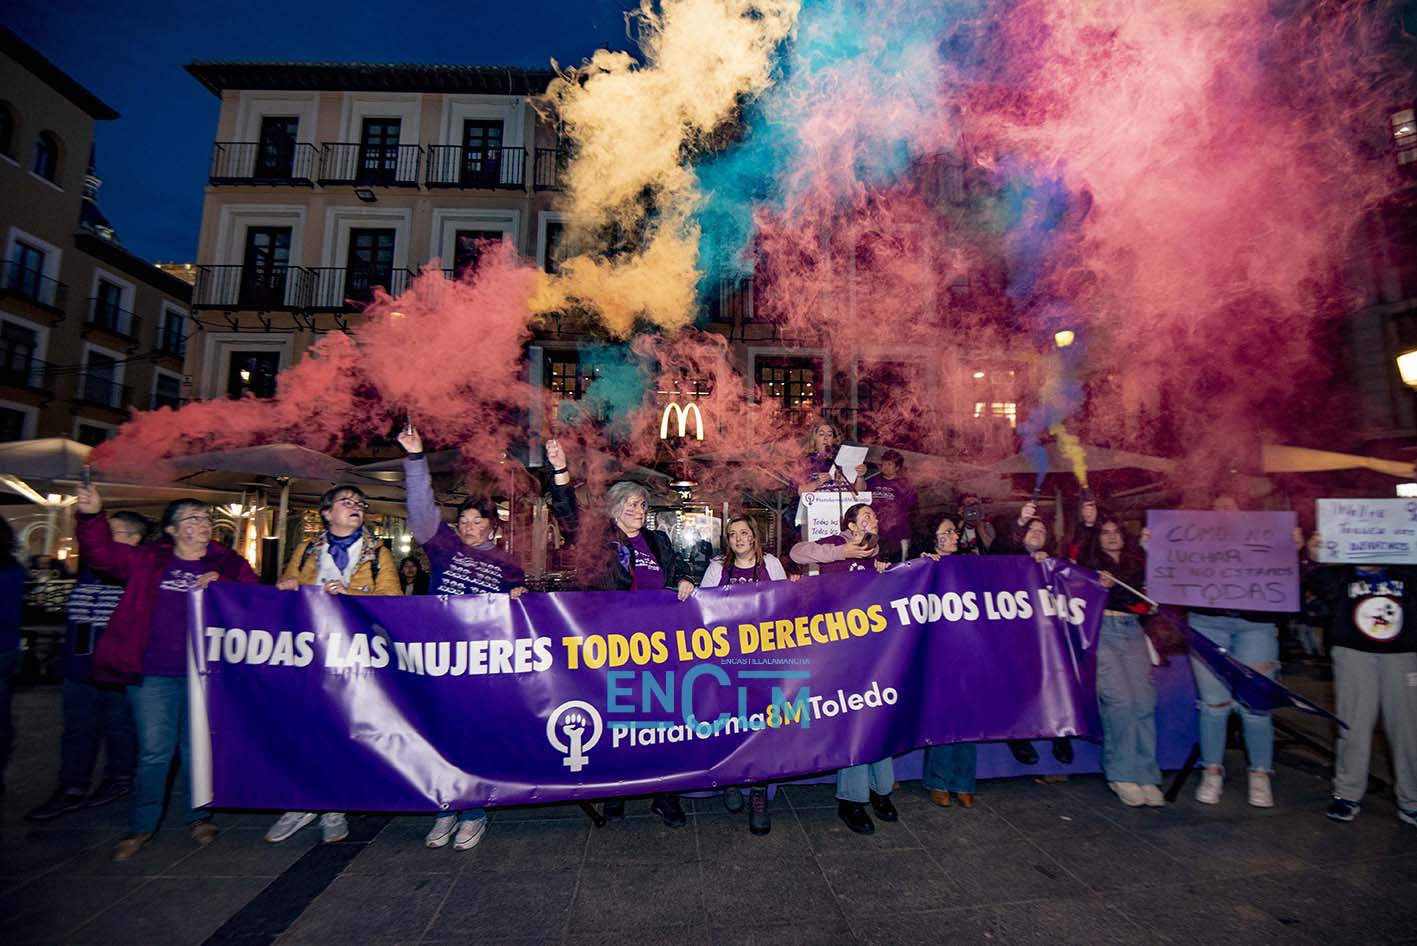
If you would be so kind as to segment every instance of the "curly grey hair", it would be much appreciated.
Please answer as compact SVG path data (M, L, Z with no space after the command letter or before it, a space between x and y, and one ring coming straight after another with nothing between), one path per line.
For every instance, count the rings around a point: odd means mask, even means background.
M620 480L610 486L607 490L606 495L609 516L612 521L618 520L625 506L632 498L640 497L648 507L649 499L649 492L644 486L637 482L629 480Z

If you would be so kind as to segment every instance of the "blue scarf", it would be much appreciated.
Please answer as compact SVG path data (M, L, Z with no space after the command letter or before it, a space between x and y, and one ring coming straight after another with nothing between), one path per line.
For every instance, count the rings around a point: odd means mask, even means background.
M350 549L355 542L362 538L362 529L342 538L337 537L327 532L326 537L327 547L330 555L336 566L343 572L347 570Z

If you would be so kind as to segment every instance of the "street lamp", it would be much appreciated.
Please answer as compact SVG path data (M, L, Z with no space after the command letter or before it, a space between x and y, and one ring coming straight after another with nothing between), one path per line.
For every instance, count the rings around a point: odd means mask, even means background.
M1417 389L1417 348L1399 355L1396 359L1398 369L1403 382L1408 386Z
M1075 341L1075 334L1072 330L1064 329L1055 333L1054 338L1056 346L1061 349L1068 347Z

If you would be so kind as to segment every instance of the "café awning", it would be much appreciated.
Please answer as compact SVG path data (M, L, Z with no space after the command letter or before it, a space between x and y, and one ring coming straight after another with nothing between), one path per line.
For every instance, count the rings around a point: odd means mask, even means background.
M1262 463L1264 473L1304 473L1359 469L1365 469L1403 479L1415 479L1413 463L1307 448L1267 444L1263 448Z

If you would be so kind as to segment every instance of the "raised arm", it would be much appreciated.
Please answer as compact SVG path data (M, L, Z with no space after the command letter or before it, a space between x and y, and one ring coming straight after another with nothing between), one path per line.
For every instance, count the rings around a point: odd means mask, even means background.
M407 452L404 462L407 512L409 525L414 541L424 546L435 537L441 520L431 487L431 476L427 460L423 452L421 436L410 426L399 434L397 439Z
M128 580L133 563L143 554L138 547L132 547L114 541L107 519L102 513L102 503L96 487L80 487L77 491L78 500L76 506L77 515L76 531L79 542L81 558L89 568L96 572L124 582Z

